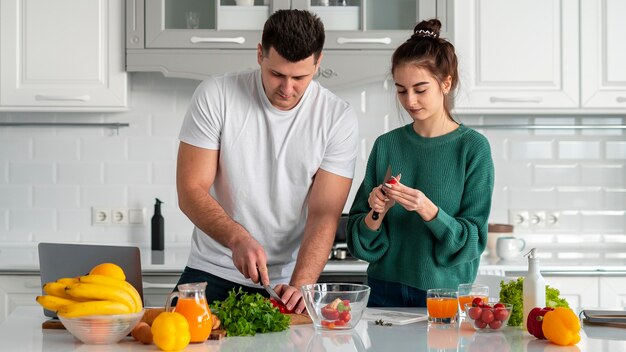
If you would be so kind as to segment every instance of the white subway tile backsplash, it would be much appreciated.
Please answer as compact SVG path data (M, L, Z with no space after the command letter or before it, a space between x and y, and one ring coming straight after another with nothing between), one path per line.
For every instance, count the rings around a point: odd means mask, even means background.
M79 206L79 191L78 186L69 186L52 185L48 186L32 186L33 202L33 206L36 208L52 208L56 209L69 208L73 208Z
M608 141L605 143L606 157L608 159L626 159L626 141Z
M495 167L494 173L495 175L495 180L494 184L499 187L507 186L514 187L530 187L533 183L533 165L529 163L510 162L506 167Z
M586 186L622 187L626 187L626 175L624 169L624 165L583 165L581 168L581 185Z
M47 138L36 139L33 144L33 159L38 160L53 160L57 161L61 160L65 161L70 160L78 160L79 156L79 143L78 139L74 138L51 137Z
M0 185L8 183L8 167L6 162L0 162Z
M56 230L55 210L51 208L45 209L36 209L32 208L28 209L20 208L9 210L9 231L22 231L27 232Z
M150 182L150 164L146 162L135 163L131 162L106 162L104 165L104 184L146 184Z
M80 239L79 233L70 231L54 232L48 232L42 231L40 232L36 232L32 235L33 241L37 243L41 242L64 243L79 243Z
M581 123L587 125L619 125L624 124L624 119L620 117L603 117L593 116L595 117L583 118L581 119ZM618 136L623 135L623 130L617 129L585 129L581 130L581 134L587 136Z
M581 211L582 219L582 231L587 232L600 232L621 234L626 233L626 211Z
M619 188L617 189L609 188L604 189L605 209L613 210L622 209L626 209L626 188Z
M529 160L533 159L538 160L548 160L553 159L555 155L554 150L554 141L533 141L511 140L510 143L510 159L519 161L522 160Z
M119 132L119 136L126 138L124 139L135 137L143 137L151 135L152 124L152 120L150 114L146 112L143 113L138 113L128 114L119 118L118 121L122 121L129 124L129 127L121 128Z
M586 210L593 209L601 209L603 202L603 193L601 187L558 187L558 203L556 208L561 209L582 209Z
M129 159L135 161L166 161L175 160L178 142L171 138L153 137L147 138L139 137L137 138L133 138L129 143Z
M67 163L61 163L57 164L57 183L65 185L85 185L102 184L103 180L103 163L99 162L95 162L81 161L83 162Z
M8 229L8 210L4 209L0 209L0 243L2 242L1 237L2 239L2 234L6 232Z
M0 186L0 209L3 208L11 209L12 208L22 208L32 206L31 187L26 185L8 185L6 186Z
M14 161L9 163L9 182L15 184L49 184L54 183L55 179L54 175L55 168L52 162L29 161L25 162Z
M17 160L22 161L30 159L32 155L32 140L29 138L2 137L0 140L0 160L8 161Z
M23 231L18 231L14 230L5 232L0 231L0 243L6 244L17 243L21 244L28 243L33 243L34 239L32 233Z
M164 203L162 207L163 211L170 208L178 208L178 201L175 187L160 185L137 185L128 188L128 199L138 202L138 204L144 204L152 209L152 206L155 202L155 198L159 198Z
M127 186L116 186L109 185L105 186L85 186L81 187L80 204L82 207L87 208L94 206L110 207L119 206L124 206L128 205L127 201Z
M567 160L574 159L598 159L601 157L601 153L600 142L568 141L560 141L558 144L559 149L558 156L559 159Z
M119 136L110 136L112 137L81 139L81 160L88 161L94 160L115 161L127 160L127 142L126 138Z
M575 186L580 184L580 170L579 166L575 164L559 165L547 165L535 165L534 170L534 185L539 186Z
M534 119L534 123L540 125L575 125L577 121L576 122L576 118L568 117L548 117L544 118L540 117ZM548 135L553 136L571 136L576 134L576 130L572 129L539 129L534 131L535 136L544 136Z
M178 137L185 114L186 111L178 111L172 114L168 114L154 113L151 117L151 135L156 136L169 138L173 138L178 143Z
M530 210L541 209L557 209L557 194L556 189L552 187L546 188L531 188L511 187L509 191L509 209L526 209Z
M80 231L89 230L92 225L92 213L90 207L84 207L79 209L65 209L57 211L57 219L58 227L66 231L74 231L78 232Z
M176 181L176 161L170 162L156 162L152 163L151 174L152 183L162 185L174 185Z

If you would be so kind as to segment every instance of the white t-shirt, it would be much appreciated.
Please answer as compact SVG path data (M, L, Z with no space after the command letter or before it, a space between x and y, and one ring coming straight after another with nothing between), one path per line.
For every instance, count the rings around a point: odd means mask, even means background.
M214 76L201 83L196 90L181 129L179 140L197 147L220 151L216 177L211 192L226 212L249 232L263 247L267 255L271 284L289 283L303 235L307 214L307 201L314 174L320 169L348 178L353 178L357 152L358 138L357 117L349 104L321 86L317 81L312 81L298 104L290 111L283 111L272 106L263 89L260 69ZM188 266L240 284L254 286L234 266L231 252L195 226Z

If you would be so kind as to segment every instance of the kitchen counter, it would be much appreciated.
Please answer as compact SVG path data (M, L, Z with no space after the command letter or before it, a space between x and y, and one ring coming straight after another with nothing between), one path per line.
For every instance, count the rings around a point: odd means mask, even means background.
M217 341L208 341L202 344L190 344L185 351L344 351L518 351L534 352L545 351L609 351L613 352L626 351L626 335L624 329L607 327L583 326L581 333L581 341L575 346L561 347L542 340L538 340L519 328L505 327L501 332L483 333L476 332L466 323L451 326L437 325L429 325L426 321L406 325L380 326L362 319L353 331L315 331L312 325L298 325L279 333L258 334L253 337L230 337ZM0 327L0 339L3 351L47 352L66 351L105 352L136 351L158 351L156 345L143 345L128 337L119 343L111 345L86 345L75 339L66 330L41 330L41 323L45 320L40 307L18 307ZM425 309L406 309L423 313Z
M609 251L600 247L588 246L584 249L545 249L539 251L541 271L545 273L556 274L578 273L598 275L626 275L626 248L616 247ZM151 275L175 273L179 274L184 268L187 262L189 251L189 246L171 246L162 251L152 251L147 247L140 247L143 274ZM39 268L37 247L32 245L24 245L20 246L6 246L0 249L0 274L39 274ZM523 275L527 268L527 260L520 255L516 260L503 260L485 255L481 259L479 274L518 276ZM324 269L324 273L364 273L367 267L367 263L359 260L352 260L336 261L330 260Z

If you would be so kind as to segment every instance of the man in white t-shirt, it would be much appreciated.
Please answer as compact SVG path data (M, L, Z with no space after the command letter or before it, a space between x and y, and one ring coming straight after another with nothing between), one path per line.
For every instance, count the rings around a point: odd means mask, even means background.
M260 69L213 76L200 84L195 92L181 128L177 170L177 186L180 208L195 224L188 263L178 283L208 281L207 298L210 303L215 299L223 300L231 289L241 287L246 291L266 294L258 284L271 282L289 309L301 312L306 309L299 290L302 285L316 282L325 265L334 240L337 224L348 195L354 173L358 140L357 118L350 105L313 80L320 66L325 35L322 22L310 12L298 10L278 10L267 20L257 52Z

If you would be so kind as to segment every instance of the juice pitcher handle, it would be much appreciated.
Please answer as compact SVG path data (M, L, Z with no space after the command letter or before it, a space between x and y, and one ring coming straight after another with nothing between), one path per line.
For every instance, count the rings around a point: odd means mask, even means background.
M176 306L172 307L172 305L171 305L174 298L179 298L180 294L178 291L176 291L169 294L166 300L165 311L168 312L172 312L175 307Z

